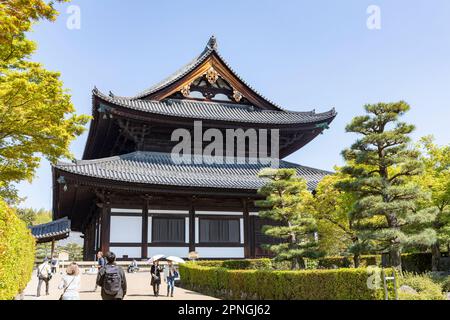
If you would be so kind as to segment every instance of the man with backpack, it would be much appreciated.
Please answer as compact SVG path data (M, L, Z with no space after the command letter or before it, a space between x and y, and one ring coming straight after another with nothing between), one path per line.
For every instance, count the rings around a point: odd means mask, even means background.
M122 300L126 294L127 286L125 274L122 268L115 263L116 258L115 254L111 252L107 252L105 256L107 263L104 267L99 270L97 277L97 285L102 287L101 294L103 300Z
M45 283L46 289L46 295L49 295L49 280L50 282L52 276L51 267L49 263L49 259L45 256L43 263L39 265L38 264L37 270L38 282L37 293L37 297L40 297L41 287L43 282Z

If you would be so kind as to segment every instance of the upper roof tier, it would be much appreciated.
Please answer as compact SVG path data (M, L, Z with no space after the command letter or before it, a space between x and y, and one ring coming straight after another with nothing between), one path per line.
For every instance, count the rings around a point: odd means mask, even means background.
M283 124L330 123L336 115L335 109L321 113L317 113L313 111L302 112L286 111L264 110L258 109L251 105L221 102L214 102L184 99L165 99L161 101L154 100L134 99L103 94L99 90L93 89L93 95L110 104L121 107L152 114L194 119L225 121L230 121L238 123Z
M299 149L323 132L337 115L334 109L321 113L313 111L297 112L285 110L261 95L238 76L218 53L216 39L212 36L202 53L191 62L161 82L135 96L129 97L101 93L96 87L93 91L93 121L91 122L83 159L92 159L127 153L134 151L152 151L169 152L173 146L169 133L178 128L193 128L194 120L202 120L205 128L218 128L222 130L229 128L237 128L248 129L252 128L279 129L280 141L280 158L284 157Z

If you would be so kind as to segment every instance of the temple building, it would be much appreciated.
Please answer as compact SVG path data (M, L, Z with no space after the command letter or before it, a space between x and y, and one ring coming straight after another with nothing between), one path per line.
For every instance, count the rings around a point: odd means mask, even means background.
M258 136L258 146L264 145L268 150L279 149L276 155L280 168L295 168L299 176L305 178L311 191L328 172L280 160L310 142L327 128L336 115L334 109L323 113L287 111L263 96L238 76L218 52L216 39L211 37L205 49L191 62L161 82L132 97L118 96L112 93L105 94L94 88L92 95L92 120L82 160L66 163L61 162L53 166L53 216L54 220L66 217L70 220L72 230L82 232L84 240L84 260L93 260L97 251L112 251L121 259L143 259L159 254L187 257L189 252L195 251L202 259L263 257L269 255L260 245L272 241L261 232L261 226L270 222L259 217L254 201L261 198L256 192L266 181L257 175L267 164L251 161L255 155L247 145L240 156L234 148L234 161L216 162L202 152L212 142L206 139L199 144L193 143L189 152L203 161L180 163L173 159L173 149L180 142L172 138L176 129L195 134L195 124L201 122L201 134L210 129L225 136L228 129L255 130L269 134L264 139Z

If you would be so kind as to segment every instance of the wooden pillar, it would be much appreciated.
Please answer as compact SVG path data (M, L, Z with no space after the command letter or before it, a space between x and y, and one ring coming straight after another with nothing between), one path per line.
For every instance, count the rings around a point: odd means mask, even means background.
M52 239L51 246L51 252L50 259L53 259L54 255L55 247L55 241L56 240Z
M101 250L104 254L105 253L109 251L110 243L110 207L109 203L108 203L103 206L101 214L101 227L100 234L101 246Z
M148 199L145 199L145 202L143 207L142 218L142 238L141 257L146 260L148 253Z
M195 198L194 197L191 199L191 203L189 213L189 252L194 251L195 251L195 231L196 233L195 226L195 209L194 202Z
M245 258L250 258L251 256L251 249L250 228L250 223L248 207L246 199L242 199L243 208L244 232L244 254Z
M87 259L88 242L88 238L86 230L88 229L84 228L83 237L83 260L86 261Z

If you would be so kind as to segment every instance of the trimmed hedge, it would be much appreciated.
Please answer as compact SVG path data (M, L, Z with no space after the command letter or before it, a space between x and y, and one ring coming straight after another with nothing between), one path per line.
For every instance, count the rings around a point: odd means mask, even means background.
M405 253L407 254L402 254L401 258L402 262L402 269L407 272L420 273L424 273L432 270L432 253Z
M265 258L260 259L251 259L229 260L209 260L197 261L196 264L200 266L209 267L222 267L227 269L236 270L255 270L253 269L262 270L270 270L272 267L272 263L271 259Z
M353 257L330 256L328 257L324 257L319 259L318 267L327 269L336 268L345 268L354 267ZM360 258L360 267L364 267L376 265L377 266L381 265L381 255L362 255Z
M323 300L374 300L382 298L382 290L370 290L367 285L368 274L366 268L348 269L319 270L281 271L255 270L231 270L220 267L207 267L192 263L186 263L179 266L181 280L183 287L210 295L225 299L252 299Z
M426 272L431 271L432 267L432 257L431 253L406 253L401 255L402 263L402 269L407 272L422 273ZM354 267L354 265L352 257L346 257L336 256L334 257L326 257L319 259L319 268L331 269L332 268L345 268ZM360 266L365 267L374 265L378 266L382 266L382 259L381 255L362 255L360 259Z
M8 300L12 299L25 288L31 277L34 262L35 246L35 241L25 223L18 218L13 210L0 198L0 300Z

